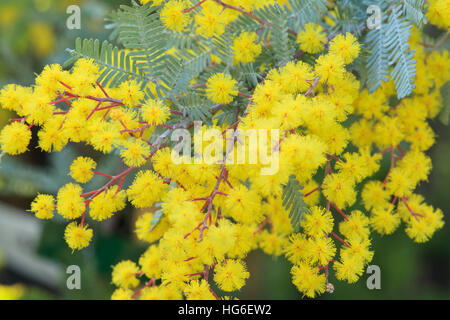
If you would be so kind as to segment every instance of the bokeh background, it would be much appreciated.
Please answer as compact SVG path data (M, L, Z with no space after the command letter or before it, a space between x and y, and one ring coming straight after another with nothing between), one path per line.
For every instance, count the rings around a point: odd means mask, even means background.
M56 193L60 186L70 181L67 169L78 154L89 155L96 159L105 172L117 172L121 164L117 157L106 157L79 146L69 145L62 152L50 155L39 152L34 141L30 151L20 157L4 156L0 164L0 299L10 298L33 299L108 299L114 289L110 282L111 266L124 259L136 260L147 247L133 236L132 229L138 213L129 208L109 221L93 225L95 235L93 244L81 252L72 254L63 239L65 222L56 218L49 222L38 221L27 210L36 193ZM29 85L33 82L34 74L40 71L46 63L63 63L69 56L65 48L73 48L76 37L108 39L110 31L105 28L107 15L120 4L129 2L125 0L0 0L0 88L9 83ZM321 299L450 299L450 226L448 222L443 229L436 233L432 240L424 244L416 244L406 236L402 227L392 235L383 237L374 234L373 241L375 252L373 263L381 268L381 290L368 290L366 284L368 275L364 275L356 284L349 285L335 280L331 272L330 281L335 285L335 293L322 295ZM290 281L290 264L283 258L274 259L256 250L248 256L247 262L251 276L247 285L238 296L244 299L300 299L300 295ZM447 217L450 210L450 128L436 119L432 125L438 136L436 145L429 151L434 167L428 183L420 185L418 192L424 195L428 203L443 210ZM82 271L82 290L67 290L65 269L70 265L79 265ZM67 7L73 4L80 5L82 12L81 30L68 30L66 26ZM0 114L0 128L14 115L1 109ZM91 189L100 187L104 181L98 176L86 188ZM444 104L449 104L449 91L446 85ZM389 160L385 159L383 170L388 171ZM430 35L437 34L436 30L430 29Z

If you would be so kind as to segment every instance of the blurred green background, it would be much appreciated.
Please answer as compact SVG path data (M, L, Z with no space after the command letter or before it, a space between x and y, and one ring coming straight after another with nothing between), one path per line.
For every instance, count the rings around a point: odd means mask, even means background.
M114 288L110 283L111 266L124 259L132 259L136 261L146 246L136 240L130 231L137 214L128 207L124 212L109 221L93 225L95 235L93 244L82 252L73 254L63 240L65 222L56 218L44 223L33 218L31 214L24 212L37 192L55 193L60 186L69 181L68 167L78 154L89 154L97 160L105 172L116 172L121 165L117 158L105 157L79 146L68 146L60 153L48 155L41 153L32 146L31 150L19 158L5 156L1 161L0 172L0 299L2 299L2 285L23 284L23 299L109 299ZM9 83L32 84L35 73L39 72L46 63L63 63L68 57L65 48L73 48L76 37L107 39L110 33L105 27L105 19L110 11L126 1L98 0L71 1L67 0L0 0L0 87ZM447 223L430 241L424 244L416 244L406 236L402 227L391 236L381 237L374 234L373 245L375 252L373 263L381 267L381 290L368 290L366 284L368 275L364 275L356 284L349 285L336 280L331 271L330 280L335 286L335 293L322 295L321 299L450 299L450 227ZM238 296L242 298L265 299L300 299L300 295L290 281L290 264L283 258L273 259L256 250L246 259L251 276L247 285ZM429 204L442 209L444 213L450 212L450 128L436 120L431 124L438 136L436 145L429 151L434 167L429 182L421 184L418 191L424 195ZM65 269L70 265L79 265L82 271L82 290L67 290ZM73 4L79 5L82 12L81 30L70 30L66 29L67 7ZM0 114L0 128L4 125L13 115L2 110ZM104 181L98 177L85 187L91 189L101 186ZM388 163L386 159L383 170L387 171Z

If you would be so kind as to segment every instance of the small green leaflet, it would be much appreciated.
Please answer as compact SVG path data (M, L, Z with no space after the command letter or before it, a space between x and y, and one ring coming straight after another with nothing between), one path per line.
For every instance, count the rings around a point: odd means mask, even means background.
M306 210L306 205L303 199L303 193L300 191L304 188L297 180L295 175L291 175L282 195L282 203L286 210L290 210L289 215L293 227L296 228L303 217L304 213Z

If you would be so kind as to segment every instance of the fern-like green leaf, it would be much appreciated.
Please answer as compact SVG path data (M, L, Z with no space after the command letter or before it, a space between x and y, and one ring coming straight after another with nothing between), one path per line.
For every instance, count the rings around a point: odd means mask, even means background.
M426 16L425 18L424 11L424 0L404 0L403 3L403 11L407 19L413 23L420 29L422 29L423 25L427 23Z
M328 14L329 18L335 21L336 23L331 30L331 34L334 35L341 32L345 34L348 32L354 34L358 39L361 35L361 30L367 25L366 18L366 14L359 5L361 5L352 0L339 0L336 4L336 11L335 16L330 13Z
M288 21L285 17L285 15L281 15L275 19L271 20L278 26L276 28L272 28L271 33L271 40L272 42L276 60L278 65L282 65L291 60L295 52L296 48L294 41L291 37L288 32Z
M304 201L303 194L301 191L303 188L298 181L295 176L296 175L291 175L282 195L283 205L289 212L289 216L291 219L291 223L294 228L297 227L303 216L306 209L306 205Z
M200 95L193 92L194 93L189 93L185 95L181 98L179 103L183 110L184 114L189 117L193 121L198 121L209 122L209 119L211 119L212 115L210 111L211 105L205 98Z
M376 29L369 30L366 36L365 42L370 53L367 59L367 84L370 92L374 91L381 86L383 81L389 81L389 76L388 55L384 46L386 25L384 23L380 23L380 28Z
M115 86L126 80L136 80L144 86L151 81L154 81L154 79L147 77L137 68L130 58L130 55L114 46L107 41L104 41L101 46L99 40L77 38L76 40L75 49L66 49L73 56L64 63L64 67L70 66L77 60L81 58L93 59L93 60L100 68L101 73L98 80L102 85Z
M401 99L411 94L415 88L414 80L416 73L416 66L414 58L414 50L409 50L409 46L408 42L411 32L412 26L406 18L402 16L403 12L401 6L396 6L389 17L386 30L384 33L384 46L388 54L389 66L393 66L393 70L391 72L391 77L394 81L398 98Z
M240 64L239 67L240 75L239 73L238 79L239 81L243 81L246 85L253 88L257 86L260 80L261 82L262 78L261 73L257 73L254 69L254 67L253 63L249 63L247 64Z
M293 21L293 25L295 29L302 27L306 24L310 22L317 22L321 19L323 15L327 10L327 6L328 2L325 0L289 0L290 8L289 10L287 6L284 7L284 10L288 12L288 19Z

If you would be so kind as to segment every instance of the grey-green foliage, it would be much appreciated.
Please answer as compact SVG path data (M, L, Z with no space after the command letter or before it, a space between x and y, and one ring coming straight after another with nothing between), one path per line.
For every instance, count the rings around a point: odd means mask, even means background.
M382 3L382 5L387 5L391 8L401 6L403 14L409 21L415 25L420 29L427 23L425 15L425 0L376 0ZM368 0L363 0L366 1Z
M366 6L363 1L349 0L338 0L336 4L336 17L329 13L328 17L336 23L331 29L331 36L335 35L340 32L345 33L349 32L353 34L359 38L362 32L366 25Z
M189 117L193 121L200 121L207 122L212 116L210 109L212 105L205 97L194 92L190 92L182 97L180 100L180 104L183 107L185 115Z
M326 0L303 0L301 1L289 0L290 7L292 10L284 6L284 10L288 13L288 21L292 21L291 23L293 30L298 30L306 24L310 22L317 22L321 19L323 15L327 10L327 4L328 4Z
M286 210L289 210L289 216L291 220L291 224L295 229L303 217L306 209L306 205L304 201L303 193L301 191L303 187L296 178L295 175L291 175L282 195L282 203Z
M241 64L239 67L239 76L238 80L246 83L248 87L250 87L255 88L259 82L263 79L260 73L259 73L255 70L254 65L253 63L250 63L246 64Z
M423 25L427 23L427 21L424 12L424 0L404 0L403 7L404 13L407 19L411 21L414 24L420 29L422 29Z
M410 95L415 88L414 81L416 74L416 62L414 59L414 51L410 49L408 42L413 24L421 29L426 20L424 14L424 1L420 0L407 0L403 1L393 0L386 0L372 2L382 8L382 14L379 27L368 31L365 39L365 43L371 53L368 58L367 64L368 74L367 84L371 93L381 86L383 81L388 81L390 76L394 82L397 93L397 97L400 99Z
M414 81L416 73L416 62L414 59L414 50L411 50L408 42L411 32L412 26L406 18L402 16L403 12L401 6L397 6L393 10L387 23L387 29L384 35L384 46L388 55L389 66L393 66L393 70L391 72L391 77L395 84L397 95L399 99L403 98L411 94L415 88Z
M286 19L282 13L281 8L273 6L280 14L276 15L272 15L272 12L266 7L262 9L259 13L265 21L272 21L270 22L279 27L271 29L271 41L275 50L275 59L281 63L285 63L291 60L293 55L295 52L295 46L293 46L290 40L292 36L288 33L289 27L289 20Z
M384 82L389 81L389 66L387 62L388 56L385 45L385 34L387 31L387 27L384 15L382 14L380 23L378 28L375 28L368 31L365 40L365 44L370 53L368 56L366 65L367 73L367 85L370 92L375 91Z
M298 30L302 29L304 25L310 22L318 23L327 10L327 0L288 0L289 6L285 4L281 6L277 4L264 6L261 8L253 11L253 14L257 17L261 19L266 23L263 25L246 15L241 15L232 23L232 27L235 28L246 31L258 32L264 40L276 29L284 28L278 23L282 20L290 30Z

